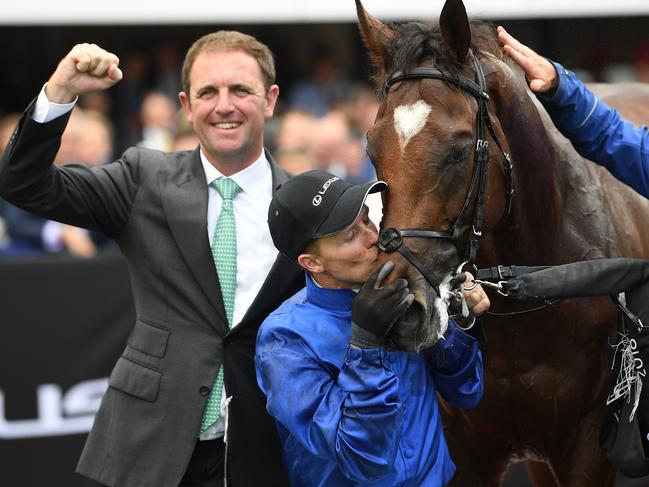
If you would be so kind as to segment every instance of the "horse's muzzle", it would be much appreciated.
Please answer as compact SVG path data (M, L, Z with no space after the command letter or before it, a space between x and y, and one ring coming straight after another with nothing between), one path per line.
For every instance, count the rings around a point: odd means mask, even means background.
M386 338L387 345L404 351L415 352L428 348L435 344L440 334L439 320L435 316L435 307L429 304L433 302L436 296L434 289L422 279L418 281L420 285L411 290L415 295L415 300L411 306L395 324Z

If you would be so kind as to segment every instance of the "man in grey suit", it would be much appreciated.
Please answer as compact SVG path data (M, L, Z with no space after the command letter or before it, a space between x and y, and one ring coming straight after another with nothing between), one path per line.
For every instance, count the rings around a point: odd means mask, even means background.
M117 57L95 45L77 45L62 60L37 99L25 110L0 163L0 195L15 205L40 216L104 233L115 239L128 262L137 318L125 348L116 365L78 466L78 472L111 486L144 487L223 485L223 480L236 487L289 485L281 465L281 451L274 424L265 411L264 400L256 384L253 359L256 334L262 319L305 283L299 270L275 250L266 224L267 210L274 190L288 177L263 149L264 121L272 116L278 95L272 54L265 45L242 33L222 31L200 38L188 51L183 69L183 89L179 99L201 142L196 151L169 153L130 147L118 161L94 169L79 165L51 166L76 97L86 92L107 89L122 78Z

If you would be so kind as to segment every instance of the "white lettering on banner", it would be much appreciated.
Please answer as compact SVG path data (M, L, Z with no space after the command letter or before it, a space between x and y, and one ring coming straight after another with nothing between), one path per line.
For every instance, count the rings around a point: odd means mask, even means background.
M37 386L36 392L38 417L34 419L22 420L7 420L5 412L5 399L4 392L0 389L0 439L12 439L59 436L89 432L102 398L108 386L108 377L81 382L71 387L64 395L60 386L56 384L44 384Z

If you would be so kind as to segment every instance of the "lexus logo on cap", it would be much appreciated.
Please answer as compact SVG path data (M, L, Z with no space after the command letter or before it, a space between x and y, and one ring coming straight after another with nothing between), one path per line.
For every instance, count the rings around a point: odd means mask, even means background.
M317 206L321 204L322 200L322 195L324 195L327 190L332 183L336 181L340 180L340 178L335 176L326 181L323 185L322 187L314 197L312 201L313 205L313 206Z

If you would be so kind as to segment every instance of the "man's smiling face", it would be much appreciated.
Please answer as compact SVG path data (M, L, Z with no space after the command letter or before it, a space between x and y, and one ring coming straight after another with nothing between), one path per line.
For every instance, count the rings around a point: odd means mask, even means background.
M217 50L202 52L196 57L190 72L190 93L180 93L180 99L187 116L200 140L201 148L209 161L225 174L229 175L246 167L259 157L263 148L263 134L265 119L272 117L279 90L277 85L272 85L266 92L260 66L255 58L245 52L236 50Z

